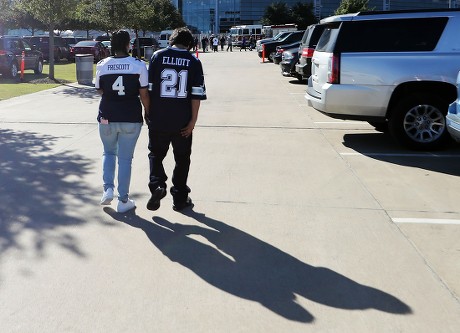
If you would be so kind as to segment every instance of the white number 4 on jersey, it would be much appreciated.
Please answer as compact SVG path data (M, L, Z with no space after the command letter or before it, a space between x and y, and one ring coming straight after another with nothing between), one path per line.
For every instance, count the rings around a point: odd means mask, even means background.
M114 91L118 91L118 95L121 96L125 95L125 88L123 84L123 76L118 76L118 77L115 81L112 86L112 88Z

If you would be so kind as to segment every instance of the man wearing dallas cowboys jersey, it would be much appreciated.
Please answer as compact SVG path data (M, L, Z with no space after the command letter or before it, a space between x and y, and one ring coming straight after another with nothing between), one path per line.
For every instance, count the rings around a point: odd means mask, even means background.
M170 38L170 47L155 52L150 61L149 70L149 92L151 101L149 115L149 145L150 177L149 188L152 195L146 206L150 210L157 210L160 206L160 201L166 194L166 183L167 177L163 165L163 161L171 144L173 148L175 166L172 177L173 186L170 191L173 198L173 210L181 210L192 205L191 200L188 196L190 189L187 185L187 180L189 171L192 142L192 133L196 123L200 106L200 101L206 99L206 93L202 66L200 61L189 52L193 45L194 40L190 31L186 28L179 28L174 31Z
M105 205L110 204L113 198L115 171L116 162L118 158L118 203L116 208L118 212L125 212L135 207L135 202L129 198L129 190L131 175L131 167L134 150L143 124L143 119L141 101L144 108L145 117L149 110L148 75L145 63L129 56L128 51L130 37L127 31L118 31L113 34L111 43L114 56L101 60L96 67L96 88L102 96L97 119L99 123L99 132L104 149L103 158L103 183L104 191L100 204Z

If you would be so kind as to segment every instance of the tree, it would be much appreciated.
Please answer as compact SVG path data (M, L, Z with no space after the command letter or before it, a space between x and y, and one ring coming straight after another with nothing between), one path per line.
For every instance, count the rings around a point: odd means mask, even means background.
M5 30L8 26L11 14L10 11L10 5L9 0L0 0L0 35L4 35L5 34Z
M265 25L273 25L280 24L295 23L301 31L310 25L317 22L317 20L313 12L313 3L306 3L298 2L290 8L282 0L277 2L273 3L266 8L264 15L261 20L261 23Z
M130 19L130 14L128 11L129 2L124 0L98 0L94 1L90 0L83 0L77 5L75 19L80 23L93 29L99 29L108 32L112 32L126 26L126 21Z
M36 30L46 30L47 27L40 21L35 18L29 13L17 7L13 7L11 16L10 27L15 28L21 28L28 29L33 36Z
M64 21L69 15L69 13L73 12L76 7L78 0L17 0L18 8L20 8L45 25L49 32L49 78L54 81L54 31L60 22Z
M312 24L317 23L317 20L313 12L313 3L304 3L298 2L292 6L291 10L292 22L297 24L299 30L305 30L308 26Z
M367 11L369 10L368 5L368 1L370 0L342 0L339 6L334 13L336 15L340 15L350 13L354 13L362 11Z
M157 27L151 26L147 29L154 31L159 30L174 29L180 27L184 27L186 24L183 19L180 13L170 0L149 0L153 2L154 10L154 15L159 15L159 24Z
M271 25L291 23L293 19L289 8L286 3L279 1L273 3L267 7L261 21L262 25Z

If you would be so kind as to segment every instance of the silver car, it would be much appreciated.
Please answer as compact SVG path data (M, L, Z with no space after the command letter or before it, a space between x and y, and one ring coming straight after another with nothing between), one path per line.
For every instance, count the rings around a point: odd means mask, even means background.
M428 150L444 147L450 138L445 118L449 104L456 99L457 92L455 86L457 74L460 68L460 40L457 35L460 30L460 12L455 10L427 10L425 11L410 11L374 12L350 14L323 19L319 22L326 26L313 55L312 62L312 74L308 82L306 97L309 105L334 118L366 121L378 128L387 128L394 139L401 144L413 149Z

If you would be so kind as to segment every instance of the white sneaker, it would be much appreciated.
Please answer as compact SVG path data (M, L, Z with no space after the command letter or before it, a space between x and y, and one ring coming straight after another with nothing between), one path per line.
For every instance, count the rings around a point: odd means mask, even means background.
M127 202L123 202L119 200L118 202L116 211L119 213L123 213L128 211L136 207L135 205L135 201L130 199L129 198Z
M114 192L112 188L108 188L103 194L100 203L102 205L110 205L111 201L113 200Z

